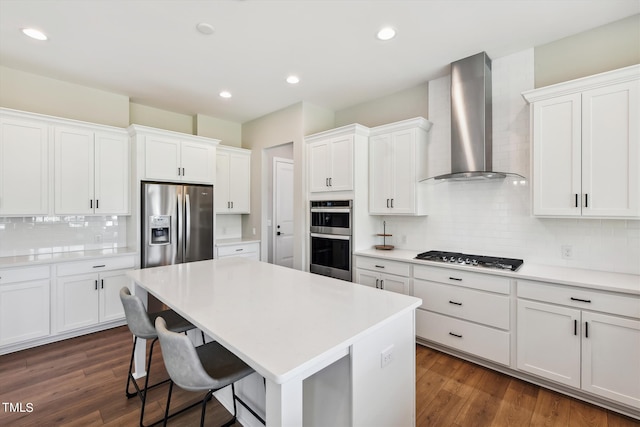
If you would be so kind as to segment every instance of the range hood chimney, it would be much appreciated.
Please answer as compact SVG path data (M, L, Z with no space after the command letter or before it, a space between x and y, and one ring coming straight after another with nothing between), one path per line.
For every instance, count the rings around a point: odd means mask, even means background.
M440 180L467 180L505 178L507 173L496 172L492 170L492 94L491 61L485 52L451 63L451 173L437 176L433 179Z

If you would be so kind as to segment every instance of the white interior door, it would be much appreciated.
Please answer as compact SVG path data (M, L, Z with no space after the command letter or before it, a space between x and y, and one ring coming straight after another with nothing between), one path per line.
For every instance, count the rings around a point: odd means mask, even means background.
M274 246L273 250L274 256L273 260L274 264L280 265L293 268L293 161L289 159L278 158L274 158L274 204L274 227L273 225L274 234L273 238Z

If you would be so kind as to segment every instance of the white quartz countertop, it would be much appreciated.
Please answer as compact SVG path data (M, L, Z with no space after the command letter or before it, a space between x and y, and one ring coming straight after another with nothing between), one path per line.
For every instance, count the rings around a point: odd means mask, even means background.
M261 375L276 383L283 383L317 365L339 351L344 351L360 337L422 304L419 298L391 292L382 292L373 288L241 257L226 258L137 270L127 273L137 284L182 315L244 360Z
M251 243L260 243L261 240L257 239L243 238L231 238L227 239L222 239L216 240L215 245L218 246L228 246L240 244Z
M465 265L448 264L414 259L419 252L410 250L396 249L389 251L383 251L374 249L358 250L353 254L405 262L409 262L416 265L426 265L435 267L457 269L495 275L506 276L519 280L533 280L586 288L631 294L640 296L640 275L629 274L583 269L533 264L524 263L517 271L491 269Z
M66 252L49 253L18 256L0 257L0 268L5 268L20 267L71 261L86 260L115 256L132 255L138 254L133 248L107 248L109 249L86 250Z

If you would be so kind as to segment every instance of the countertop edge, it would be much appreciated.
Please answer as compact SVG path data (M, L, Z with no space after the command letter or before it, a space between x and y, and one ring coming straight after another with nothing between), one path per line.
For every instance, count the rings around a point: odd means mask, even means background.
M216 240L215 245L217 247L226 246L230 246L238 244L259 243L262 241L260 239L248 238L231 238L229 239L222 239Z
M410 263L414 265L420 265L433 267L454 269L484 274L508 277L517 280L531 280L557 284L640 296L640 275L565 267L559 266L532 264L525 264L517 271L485 269L463 265L449 264L414 259L419 251L396 249L392 251L380 251L375 249L355 250L353 256L365 256Z
M0 257L0 269L25 267L61 263L66 262L87 260L110 257L133 255L137 255L139 253L134 249L126 247L127 248L115 248L88 250L79 251L61 252L33 255L28 255L4 257Z

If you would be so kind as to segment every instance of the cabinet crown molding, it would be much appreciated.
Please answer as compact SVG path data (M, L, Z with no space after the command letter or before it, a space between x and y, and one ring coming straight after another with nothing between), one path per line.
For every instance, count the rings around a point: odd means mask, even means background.
M321 132L306 136L304 138L307 143L315 141L319 139L323 139L329 137L336 137L346 135L359 135L363 136L368 137L370 132L369 128L362 125L356 123Z
M4 118L16 118L40 121L49 126L72 126L78 128L88 129L92 131L102 131L115 133L126 134L126 129L118 127L88 122L72 119L19 110L12 109L8 108L0 107L0 115Z
M217 146L217 153L223 152L234 153L251 154L251 150L239 147L231 146L221 144Z
M581 78L544 87L523 92L522 95L525 100L530 103L556 97L580 92L627 81L640 80L640 64L634 65Z
M187 140L207 143L212 144L217 146L221 141L221 140L201 136L182 133L163 129L144 126L142 125L132 124L127 129L129 135L133 137L138 134L151 135L168 137L166 136L177 138L183 140Z
M417 118L408 119L400 121L382 125L374 127L370 129L370 136L372 136L409 129L419 128L425 131L429 131L432 127L433 123L426 119L422 117L415 117Z

